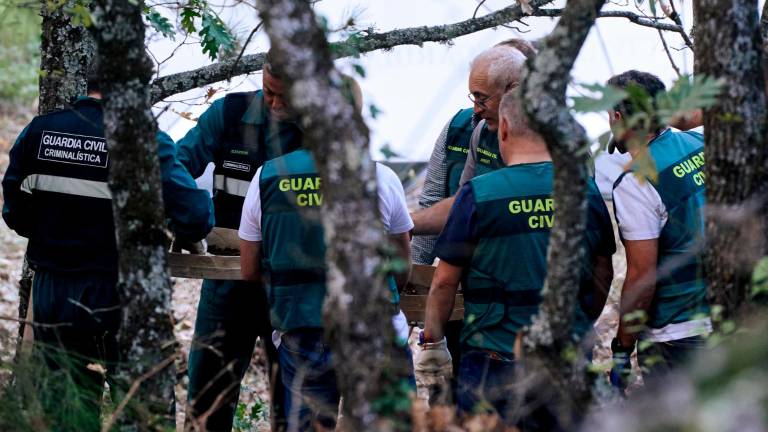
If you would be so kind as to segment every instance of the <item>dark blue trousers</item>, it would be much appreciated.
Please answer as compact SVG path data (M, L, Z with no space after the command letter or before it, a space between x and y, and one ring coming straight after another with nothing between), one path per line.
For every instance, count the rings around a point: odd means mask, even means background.
M269 321L269 307L264 289L257 284L241 281L205 280L202 287L188 365L189 382L188 397L192 416L197 418L208 412L205 431L231 431L240 391L240 384L250 363L257 336L262 338L267 356L270 383L273 390L271 417L276 430L283 430L285 426L282 406L283 388L277 368L277 353L271 341L272 328Z
M34 322L41 324L34 327L35 341L33 351L43 359L47 369L34 377L48 426L54 431L97 431L101 429L100 409L106 376L93 369L96 363L109 371L113 370L118 360L116 336L120 323L121 313L116 290L117 272L55 272L37 268L35 272L32 289Z

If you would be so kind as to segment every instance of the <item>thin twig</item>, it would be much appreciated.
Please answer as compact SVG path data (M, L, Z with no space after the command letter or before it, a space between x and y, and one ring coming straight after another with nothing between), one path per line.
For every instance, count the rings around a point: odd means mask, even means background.
M685 34L684 28L680 25L660 22L665 17L644 16L628 11L601 11L597 18L624 18L638 25L666 31L675 32ZM531 16L546 17L560 17L564 9L547 8L535 9Z
M671 7L672 12L669 16L676 24L682 28L684 28L681 17L677 11L674 4L674 0L671 0L669 3ZM693 42L684 30L681 35L685 43L689 49L693 50Z
M238 56L232 66L227 80L230 80L249 43L255 34L260 28L264 22L259 22L256 26L251 32L247 38Z
M53 324L45 323L40 323L14 317L4 316L0 315L0 320L8 321L12 321L23 324L27 325L31 325L36 327L51 328L65 327L72 326L72 323L57 323Z
M675 71L679 79L682 75L678 67L675 63L672 56L667 43L661 30L658 30L659 36L663 45L663 47L666 53L672 67Z
M101 429L101 432L109 432L112 428L120 415L121 415L128 403L136 393L143 382L160 372L174 362L175 360L181 353L176 352L165 359L133 382L126 395L117 407L108 420Z
M475 19L480 8L486 1L487 0L480 0L472 16L472 19Z

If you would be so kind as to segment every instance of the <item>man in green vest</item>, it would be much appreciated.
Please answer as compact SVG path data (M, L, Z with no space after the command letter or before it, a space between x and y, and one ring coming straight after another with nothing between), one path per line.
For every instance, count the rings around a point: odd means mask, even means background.
M288 430L297 431L334 429L340 396L329 346L324 342L321 315L326 289L325 241L320 212L323 201L322 180L317 171L313 157L309 151L301 149L266 163L257 171L246 196L239 228L241 243L241 271L245 280L258 281L264 276L270 310L269 318L275 330L272 339L278 350L282 380L286 388L284 405L288 420ZM399 308L399 293L405 286L410 268L410 233L413 223L408 212L402 184L394 171L381 164L376 164L377 188L381 221L398 255L406 264L408 271L390 275L388 282L392 295L392 320L398 344L408 353L407 339L410 331L405 316ZM359 111L362 107L362 94L356 82L347 76L344 91Z
M505 90L519 78L521 68L527 59L532 58L536 51L530 43L521 39L510 39L499 43L479 54L472 62L470 68L468 97L474 106L460 111L449 121L439 136L430 159L424 186L419 199L421 210L412 214L414 222L414 258L417 263L432 264L435 257L433 249L436 235L442 230L457 191L468 179L504 166L499 154L497 134L499 101ZM469 173L463 173L468 158L475 161Z
M520 39L510 39L500 43L477 56L472 62L469 80L469 97L475 107L459 111L444 128L437 141L430 159L423 189L419 199L420 210L412 214L415 226L412 250L414 263L432 265L435 259L435 241L446 220L456 192L467 178L497 169L503 166L498 150L497 128L498 120L498 105L505 88L519 77L519 71L526 58L533 58L535 50L528 41ZM417 380L421 388L441 389L458 368L459 354L459 337L462 321L453 321L447 325L447 343L453 359L438 369L417 370ZM481 162L473 165L470 173L465 172L465 163L480 151L482 155ZM444 393L432 391L431 399L438 401L444 399Z
M188 400L190 407L188 423L205 421L197 426L207 431L226 432L231 430L240 391L240 383L250 363L257 336L261 338L265 348L271 392L271 420L274 430L284 430L285 420L281 404L283 387L277 372L277 354L270 342L272 329L267 318L268 304L263 288L247 281L218 280L205 279L202 285L189 361L189 377ZM256 170L266 161L298 149L303 141L303 133L296 123L283 95L284 85L281 78L272 73L270 63L271 53L268 53L264 67L262 89L251 92L231 93L215 101L200 117L196 125L177 144L178 158L194 177L201 176L209 164L213 164L213 198L217 228L238 229L244 198ZM253 323L254 313L257 321Z
M455 295L460 281L464 290L465 323L461 336L461 359L458 374L458 405L460 413L473 414L487 410L499 414L507 425L520 425L520 413L510 412L516 359L514 345L519 333L537 312L547 271L547 251L554 213L552 161L546 145L541 136L531 131L512 90L501 101L499 134L501 155L507 167L474 178L459 190L445 227L438 239L436 250L440 260L433 279L427 303L425 327L420 337L422 351L415 363L438 362L447 355L444 345L444 328L454 306ZM593 180L587 179L588 209L580 287L572 332L575 342L589 331L604 305L612 277L611 256L615 250L613 231L608 211ZM545 417L536 416L537 426L546 430L555 426ZM524 426L529 427L531 418L527 418Z
M629 354L634 350L638 337L651 342L649 349L638 350L638 358L644 370L644 379L654 379L682 363L705 345L705 338L711 331L703 265L705 200L704 143L702 134L690 131L677 132L657 122L650 131L627 127L628 120L641 110L628 99L618 104L608 115L618 150L632 154L634 164L614 184L613 199L620 235L626 250L627 272L621 295L619 330L612 346L618 369L626 371ZM658 77L648 73L631 70L610 78L607 84L623 89L639 86L652 98L666 89ZM650 157L655 175L638 167L647 165ZM614 374L614 378L621 378L621 374Z

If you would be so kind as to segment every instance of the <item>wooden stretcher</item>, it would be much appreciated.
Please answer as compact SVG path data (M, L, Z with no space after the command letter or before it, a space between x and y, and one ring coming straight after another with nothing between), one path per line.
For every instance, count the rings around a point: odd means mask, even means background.
M427 301L427 297L433 276L435 271L435 267L428 265L413 264L411 270L411 274L400 301L400 307L409 322L416 322L423 323L424 319ZM451 321L459 321L463 319L464 311L463 295L460 292L456 297L453 311L449 319Z
M230 254L238 253L239 242L236 230L220 228L216 227L206 239L209 251L216 253L224 252L228 255L216 255L212 254L200 255L174 252L170 252L168 259L171 275L175 277L197 279L240 280L240 256ZM428 265L415 265L412 268L410 277L400 301L400 307L409 322L423 322L429 290L434 273L435 267ZM454 309L450 317L452 321L463 319L464 310L463 295L459 293L456 297Z
M239 242L237 230L216 227L206 238L209 254L203 255L174 252L169 252L168 259L169 269L172 277L196 279L237 280L241 280L239 249Z

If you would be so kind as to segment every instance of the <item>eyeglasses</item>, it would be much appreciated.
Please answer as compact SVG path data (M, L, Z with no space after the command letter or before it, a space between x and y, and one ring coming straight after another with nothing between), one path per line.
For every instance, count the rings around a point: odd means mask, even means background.
M483 108L488 108L487 103L492 99L498 95L482 96L477 96L473 93L469 93L468 96L469 99L472 103L477 105Z
M468 95L469 100L474 104L476 104L484 109L488 109L487 103L495 97L499 96L501 94L496 94L488 96L477 96L470 92ZM518 87L521 84L518 82L513 82L508 85L503 93L510 91Z

